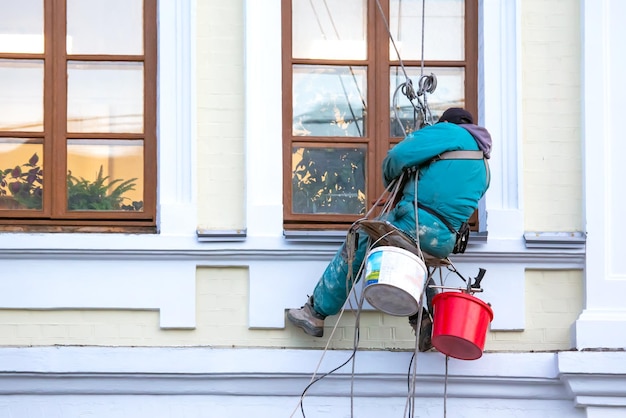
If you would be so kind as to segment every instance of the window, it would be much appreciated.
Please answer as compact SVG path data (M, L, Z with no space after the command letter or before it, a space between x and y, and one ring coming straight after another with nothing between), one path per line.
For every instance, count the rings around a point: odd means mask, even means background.
M414 107L402 92L402 86L408 78L417 92L422 75L435 74L437 83L434 92L425 96L435 122L446 108L453 106L465 107L477 116L478 0L317 0L305 1L283 0L283 101L284 221L286 229L345 228L365 213L383 191L381 165L388 149L421 124L424 117L415 117ZM424 35L422 39L422 15L424 15Z
M154 229L156 206L156 0L24 0L0 3L0 225L21 225L26 229L68 230L91 227L97 230Z

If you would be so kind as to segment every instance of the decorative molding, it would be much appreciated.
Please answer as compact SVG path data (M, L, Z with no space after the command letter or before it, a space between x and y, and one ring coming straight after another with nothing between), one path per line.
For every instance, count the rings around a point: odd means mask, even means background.
M560 352L557 358L560 378L574 395L576 405L585 407L594 406L605 406L622 407L622 413L626 415L626 351L590 351L586 352Z
M242 247L211 246L208 240L206 246L195 246L163 248L90 248L45 248L1 247L0 260L31 259L44 259L65 260L79 258L88 258L98 260L118 259L123 260L183 260L196 261L200 265L209 265L216 261L224 265L232 264L239 265L246 261L287 261L308 260L328 262L337 250L337 245L293 246L288 248ZM561 268L579 269L584 267L585 255L583 251L537 249L525 251L475 251L470 249L463 254L454 255L450 257L453 262L492 263L514 263L523 264L528 268L563 269ZM223 240L219 242L236 242Z
M342 230L284 230L283 235L288 242L314 243L329 244L342 244L346 236L346 231ZM487 242L488 235L488 231L480 232L471 231L468 243L469 246L479 243L483 244Z
M157 260L125 260L114 258L95 260L85 257L74 257L71 262L61 259L37 259L33 262L28 261L29 275L12 275L3 277L0 295L0 309L89 309L154 310L159 311L160 328L193 329L196 325L196 264L164 258ZM24 260L16 259L10 260L4 259L1 264L3 271L18 272L24 270Z
M158 94L157 114L158 158L158 195L159 207L157 213L160 233L171 234L181 234L197 226L196 204L196 172L197 174L195 133L196 105L196 68L195 61L196 49L194 0L158 1L158 78L157 82Z
M347 231L342 230L283 230L283 236L287 242L291 242L331 244L341 244L345 239Z
M318 366L317 375L321 376L348 360L352 352L347 350L278 350L270 348L148 347L2 347L0 351L0 395L23 395L38 396L61 395L204 395L233 397L264 396L269 408L271 403L284 404L285 397L298 399ZM412 352L357 351L354 358L354 371L351 363L319 381L309 389L308 394L317 397L345 398L356 397L360 403L365 398L406 398L409 366L415 361L415 398L443 400L444 388L450 401L464 399L505 400L517 411L532 400L567 401L556 404L562 416L578 416L580 407L611 407L614 412L626 406L626 352L494 353L485 352L480 359L472 361L449 359L446 376L446 358L438 352L419 353L412 361Z
M41 347L19 348L0 348L0 395L30 394L49 395L92 394L143 394L261 396L298 396L308 384L322 354L325 360L317 375L329 372L349 359L352 352L344 350L289 350L239 348L235 349L198 347L183 348L167 347ZM470 362L450 358L448 368L448 396L505 399L572 399L554 371L555 354L485 353L481 359ZM413 352L356 351L353 375L349 364L311 387L309 395L350 397L352 380L355 384L353 394L358 397L407 397L407 376ZM417 355L416 397L442 397L445 374L445 356L435 351Z

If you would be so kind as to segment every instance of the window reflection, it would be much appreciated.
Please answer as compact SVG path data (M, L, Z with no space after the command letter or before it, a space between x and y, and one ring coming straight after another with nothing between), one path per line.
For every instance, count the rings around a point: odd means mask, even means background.
M36 60L0 60L0 130L7 131L43 131L43 85L44 75L43 62Z
M0 210L41 210L43 206L43 147L41 140L20 138L0 138Z
M67 54L120 54L139 55L143 54L143 2L139 0L67 0L67 36L72 41L67 44Z
M340 136L361 137L365 136L366 86L366 69L362 67L320 66L296 65L293 69L293 136Z
M292 213L311 214L363 214L365 210L365 162L366 148L312 148L295 146L292 151Z
M67 188L68 210L131 211L143 211L143 189L144 185L143 170L143 141L134 140L122 141L82 140L69 140L67 150L67 163L68 171Z
M143 132L143 64L130 62L84 62L70 61L68 65L68 119L67 126L68 132L116 132L139 133Z
M293 41L292 46L292 57L297 58L322 59L342 59L363 60L367 58L366 38L367 34L366 18L367 14L367 0L312 0L308 1L292 1L292 21L294 22L292 30Z
M426 1L424 6L426 19L424 25L424 60L463 60L465 55L464 41L465 21L465 0L438 0L434 2ZM390 16L389 23L391 32L402 59L407 60L421 60L422 52L422 14L423 0L390 0ZM390 45L390 60L398 60L394 47Z
M43 23L43 0L27 0L11 1L5 0L0 2L0 53L44 53Z

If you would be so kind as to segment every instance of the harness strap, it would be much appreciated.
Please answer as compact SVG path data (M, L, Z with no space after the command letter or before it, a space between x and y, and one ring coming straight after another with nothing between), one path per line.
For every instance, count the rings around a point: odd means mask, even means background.
M458 160L483 160L485 165L486 172L488 179L490 175L489 168L486 158L484 156L483 151L479 150L457 150L453 151L449 151L441 153L430 160L428 164L441 160L457 159ZM418 203L418 207L439 219L448 229L451 233L458 237L460 233L437 211L419 202ZM417 167L413 167L407 171L412 172L418 169Z
M484 158L483 151L477 150L458 150L454 151L448 151L441 154L435 157L434 157L433 161L449 159L462 159L479 160Z
M441 160L455 159L460 160L464 159L469 160L484 160L488 176L489 174L488 165L483 153L481 150L456 150L454 151L448 151L440 154L432 159L431 162L435 162ZM459 233L440 213L433 209L418 202L418 207L439 219L449 230L453 234L458 236Z
M431 160L431 162L435 162L441 160L457 159L474 160L483 160L484 162L487 178L489 181L490 177L490 173L489 166L487 160L484 156L483 151L479 150L458 150L454 151L448 151L438 155Z
M458 233L458 231L454 229L452 225L438 212L431 208L422 204L422 203L418 202L418 208L419 208L429 213L437 218L448 228L450 232L456 236Z

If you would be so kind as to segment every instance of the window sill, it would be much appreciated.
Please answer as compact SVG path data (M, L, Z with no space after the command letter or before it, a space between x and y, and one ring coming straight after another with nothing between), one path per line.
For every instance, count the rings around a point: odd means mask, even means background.
M526 248L531 249L536 249L540 248L547 249L584 249L586 244L586 234L582 232L524 232L524 239Z
M227 230L210 230L199 228L196 230L197 240L199 242L242 242L246 240L247 236L247 229Z

